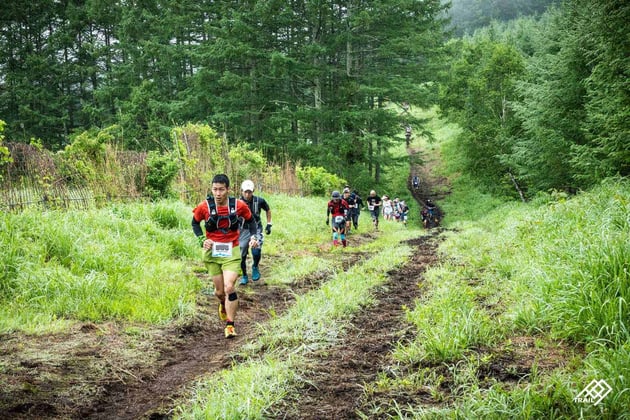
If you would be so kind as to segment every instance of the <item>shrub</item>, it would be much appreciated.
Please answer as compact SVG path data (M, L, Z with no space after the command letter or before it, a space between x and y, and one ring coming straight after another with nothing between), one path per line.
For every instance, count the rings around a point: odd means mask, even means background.
M175 177L178 171L177 161L171 153L163 154L153 151L148 153L147 160L148 171L146 181L146 194L153 199L168 197L172 192L171 187L171 183Z
M304 168L298 167L297 172L298 178L300 182L302 190L307 194L318 195L325 195L333 190L346 183L346 181L336 175L328 173L323 167L306 167Z
M230 179L235 182L235 192L237 189L236 182L241 181L248 178L253 179L261 179L264 172L270 169L263 155L259 151L250 149L248 146L239 145L229 150L229 159L231 168L230 173Z

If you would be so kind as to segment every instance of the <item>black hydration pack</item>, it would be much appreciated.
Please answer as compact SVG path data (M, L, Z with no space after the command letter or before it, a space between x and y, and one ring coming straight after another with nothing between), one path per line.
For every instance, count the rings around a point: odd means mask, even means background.
M240 221L237 212L236 198L232 197L229 197L228 202L228 216L218 215L216 203L213 197L209 196L206 200L210 216L205 223L206 232L213 232L218 230L225 234L229 231L237 231L240 226ZM228 220L228 224L227 228L218 228L219 222L224 219Z

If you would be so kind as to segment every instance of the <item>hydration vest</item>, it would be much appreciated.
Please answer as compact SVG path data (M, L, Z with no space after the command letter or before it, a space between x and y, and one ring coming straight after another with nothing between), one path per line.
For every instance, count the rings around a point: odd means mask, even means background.
M329 207L329 213L333 215L340 215L338 214L346 215L346 213L347 209L341 205L342 201L340 199L336 204L332 202Z
M218 215L217 208L214 197L209 196L206 200L210 217L209 216L205 223L206 232L213 232L218 230L225 234L229 231L237 231L240 226L240 221L237 212L236 198L232 197L229 197L228 202L228 215ZM224 219L228 221L228 225L227 228L218 228L219 222Z

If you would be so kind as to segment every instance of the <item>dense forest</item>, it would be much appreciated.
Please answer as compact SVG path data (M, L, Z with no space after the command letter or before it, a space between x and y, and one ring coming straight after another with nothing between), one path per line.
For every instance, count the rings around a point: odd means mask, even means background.
M438 105L443 114L463 128L458 145L461 169L482 181L492 191L524 198L546 189L577 190L610 176L630 174L629 104L630 42L627 29L630 7L625 2L572 0L555 7L551 1L454 1L451 8L439 0L335 1L318 2L252 1L35 1L18 0L5 5L0 22L0 119L4 121L4 142L36 143L52 151L62 150L86 134L107 130L107 141L129 150L166 152L174 147L173 127L190 122L208 124L230 143L252 146L272 162L292 161L322 167L360 186L381 182L383 167L396 165L387 150L394 143L403 141L403 125L411 124L415 134L423 134L423 121L406 112L408 108ZM451 34L473 33L453 38Z

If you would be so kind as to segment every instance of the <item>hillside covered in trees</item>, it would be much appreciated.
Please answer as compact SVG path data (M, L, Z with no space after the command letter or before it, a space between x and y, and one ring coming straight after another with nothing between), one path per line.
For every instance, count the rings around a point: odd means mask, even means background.
M493 21L504 22L528 16L535 16L543 14L550 5L559 4L559 0L452 0L444 3L450 4L448 11L448 15L450 20L449 27L457 36L461 36L465 34L471 34L477 29L490 25Z
M229 143L248 145L260 151L271 162L292 161L323 168L364 188L380 181L399 164L388 152L390 146L403 141L403 125L410 124L417 136L424 132L423 121L406 112L409 108L438 104L444 115L464 128L458 146L461 159L454 163L498 193L526 197L550 188L574 191L616 174L628 175L630 158L628 129L630 49L627 28L630 11L626 2L571 0L542 13L548 2L453 1L451 13L441 1L313 2L160 1L125 2L19 1L5 5L0 25L0 119L5 121L5 142L36 143L56 152L87 136L126 149L167 153L175 148L173 128L190 122L208 124ZM482 23L532 14L503 24L497 22L463 38L451 38L448 31L461 20L462 7L476 14ZM479 23L465 26L469 32Z

